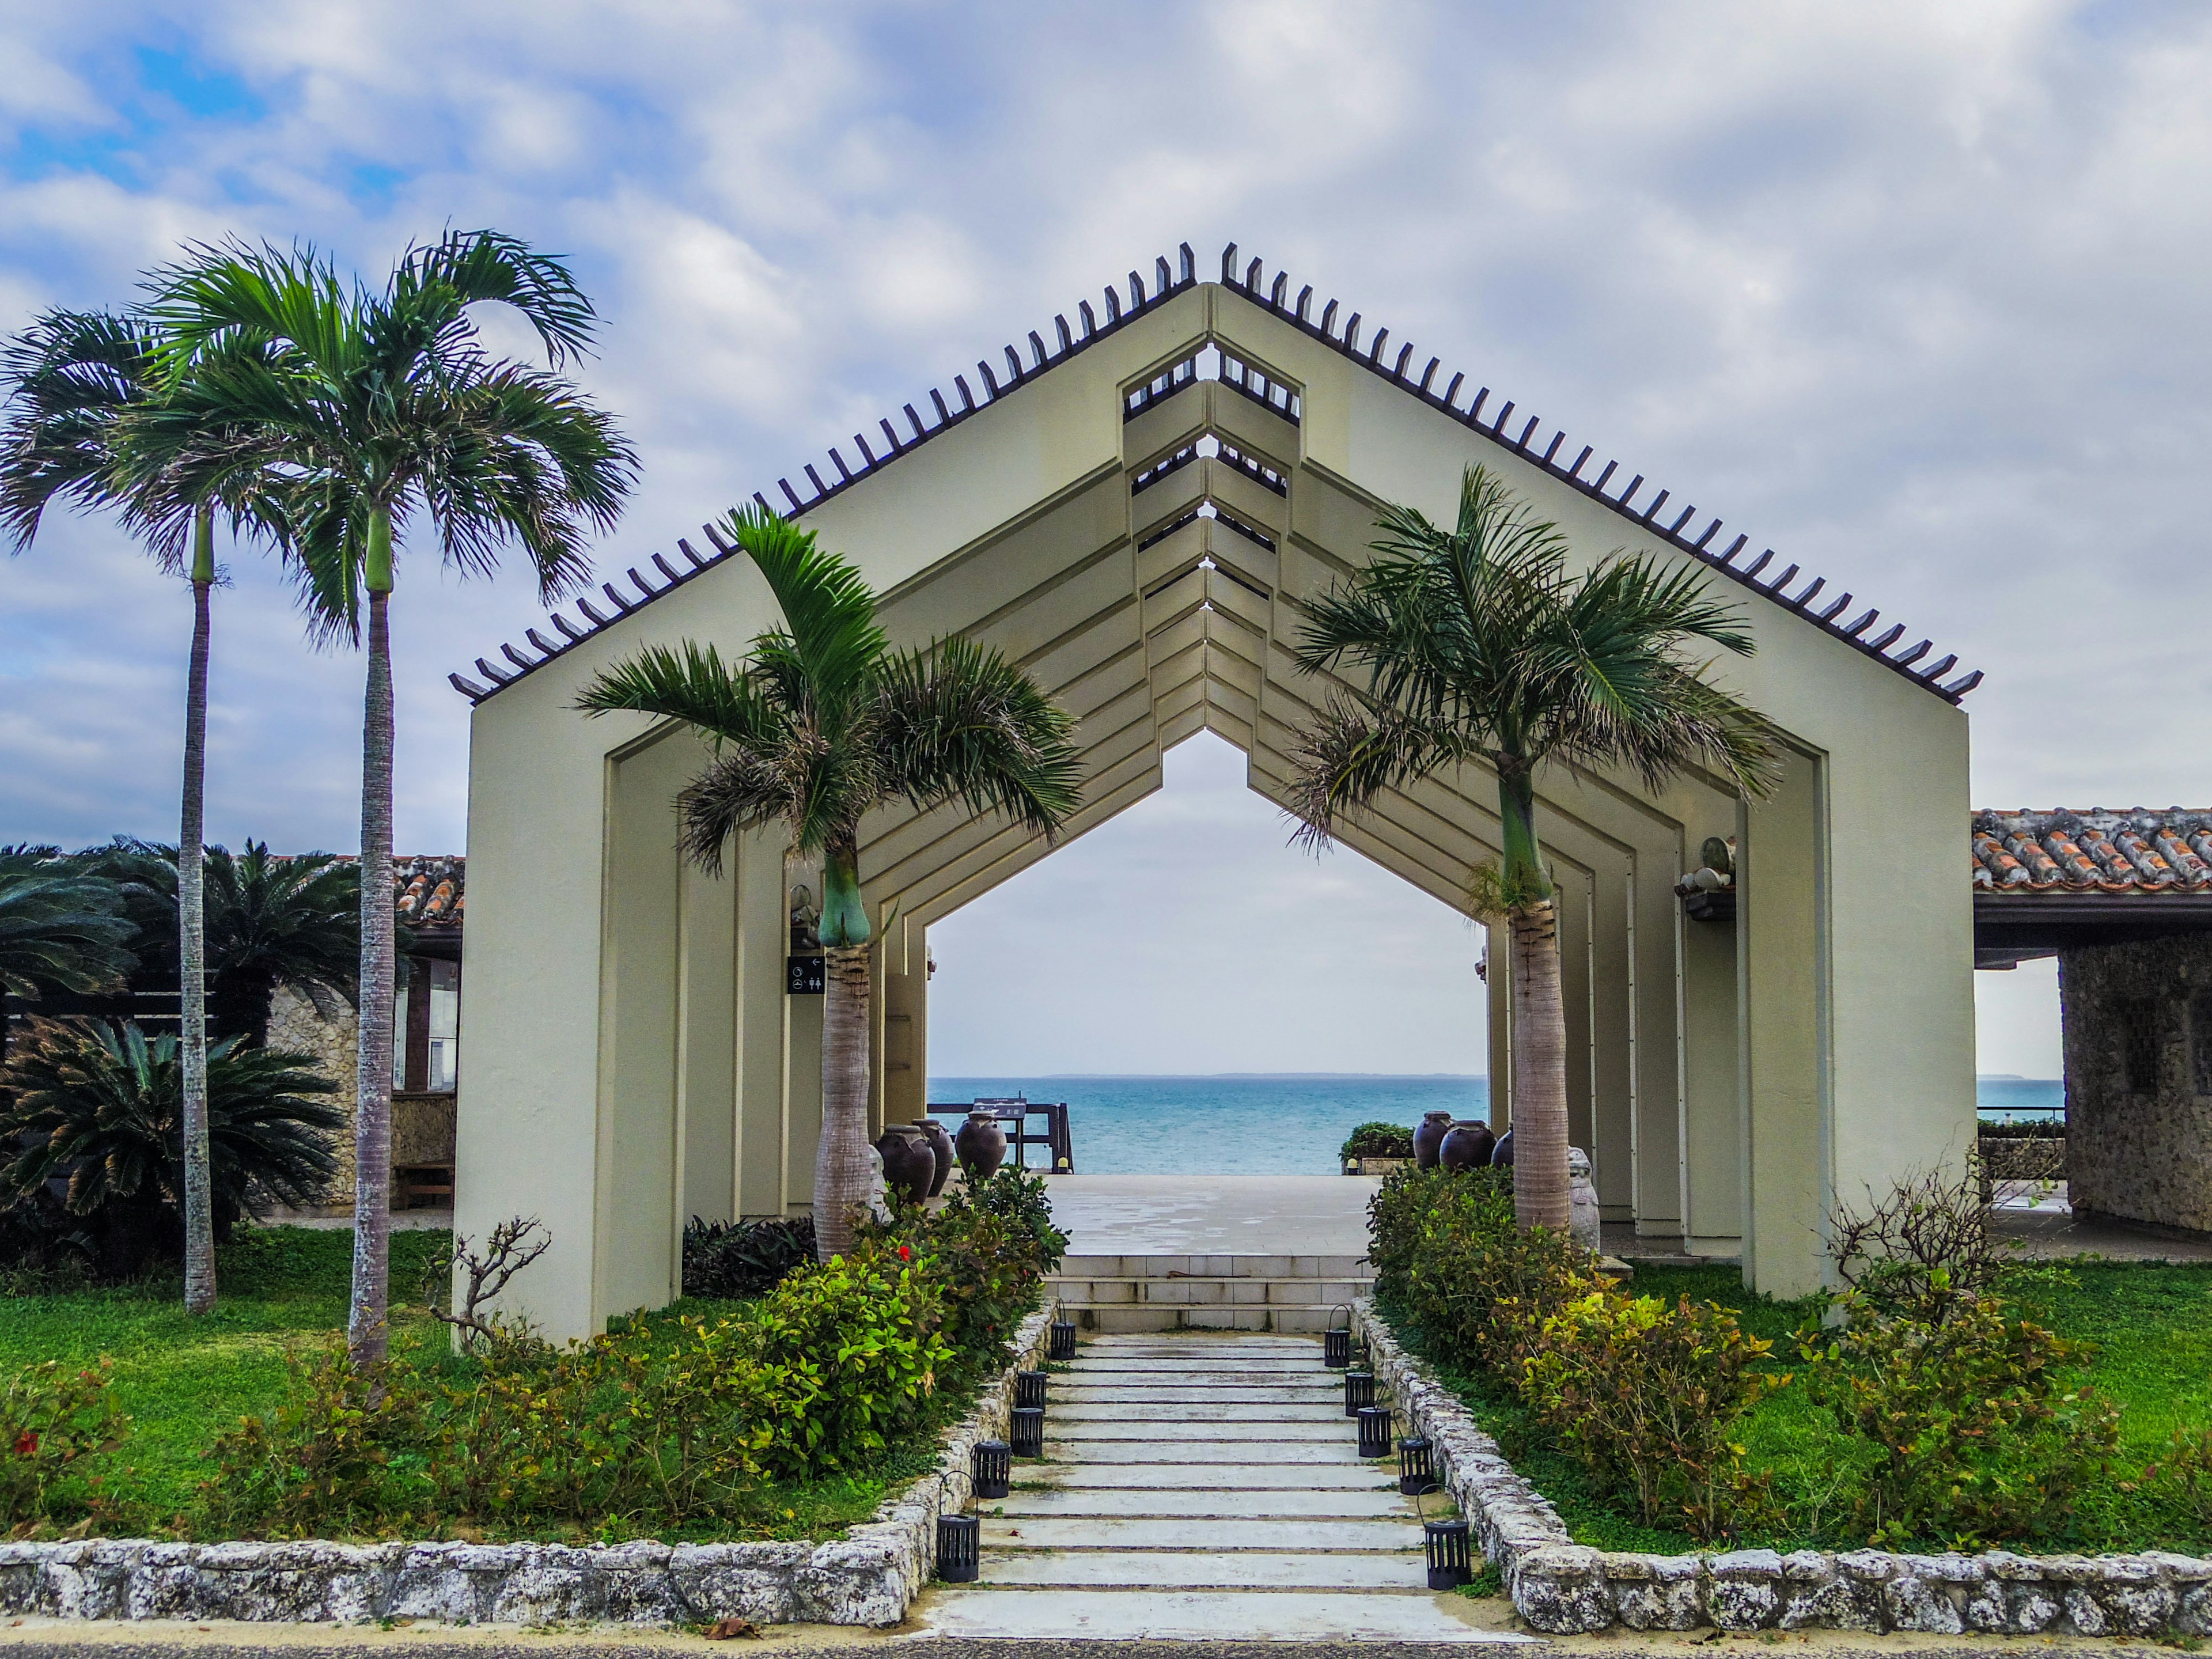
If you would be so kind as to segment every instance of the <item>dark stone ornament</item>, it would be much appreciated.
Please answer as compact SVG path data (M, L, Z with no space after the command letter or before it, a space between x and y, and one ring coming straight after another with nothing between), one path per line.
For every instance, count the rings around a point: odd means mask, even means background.
M1455 1171L1483 1167L1491 1163L1495 1139L1488 1126L1470 1121L1455 1123L1443 1140L1438 1157L1443 1168Z
M1490 1163L1492 1167L1511 1167L1514 1163L1513 1143L1514 1132L1510 1127L1504 1135L1499 1138L1491 1154Z
M895 1125L888 1127L876 1145L884 1159L886 1183L894 1192L917 1203L927 1198L935 1171L935 1158L924 1138L910 1125Z
M934 1170L927 1196L936 1197L942 1193L956 1164L957 1156L951 1135L935 1117L927 1115L916 1124L934 1158Z
M991 1112L971 1112L954 1138L955 1151L970 1186L986 1181L995 1174L1004 1161L1007 1143L1006 1135Z
M1422 1121L1415 1129L1413 1138L1414 1156L1417 1168L1425 1170L1437 1167L1441 1145L1453 1126L1453 1115L1449 1111L1437 1110L1426 1113Z

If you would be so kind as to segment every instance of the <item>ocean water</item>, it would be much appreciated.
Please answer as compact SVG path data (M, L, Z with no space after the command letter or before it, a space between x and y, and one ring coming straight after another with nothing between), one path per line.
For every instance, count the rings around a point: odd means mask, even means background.
M1480 1076L1230 1075L1206 1076L1071 1076L1015 1078L941 1077L930 1080L930 1100L938 1104L1020 1096L1034 1102L1067 1102L1075 1168L1086 1174L1335 1174L1341 1141L1359 1123L1377 1120L1414 1125L1427 1110L1447 1109L1462 1117L1484 1117L1489 1104L1488 1079ZM1996 1119L2063 1116L2063 1089L2056 1080L1982 1079L1978 1103L1983 1116ZM1032 1147L1030 1159L1042 1167L1043 1149Z

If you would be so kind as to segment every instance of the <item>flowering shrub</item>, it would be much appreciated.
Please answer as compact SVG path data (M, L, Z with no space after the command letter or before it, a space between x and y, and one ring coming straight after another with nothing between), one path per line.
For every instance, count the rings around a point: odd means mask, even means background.
M128 1435L130 1421L114 1405L106 1361L97 1370L69 1370L55 1361L28 1366L0 1390L0 1525L10 1526L86 1508L96 1495L97 1477L88 1474L91 1459L114 1448Z

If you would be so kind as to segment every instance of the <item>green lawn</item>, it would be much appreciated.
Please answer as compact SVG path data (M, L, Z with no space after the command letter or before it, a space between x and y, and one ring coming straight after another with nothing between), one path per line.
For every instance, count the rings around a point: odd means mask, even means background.
M2022 1296L2062 1335L2094 1342L2099 1351L2079 1375L2122 1407L2122 1441L2118 1465L2075 1516L2073 1531L2035 1547L2120 1551L2165 1547L2200 1553L2212 1544L2212 1528L2186 1515L2156 1510L2131 1486L2144 1466L2166 1454L2175 1430L2212 1423L2212 1267L2084 1261L2027 1287ZM1761 1402L1744 1425L1743 1442L1751 1468L1771 1471L1789 1517L1784 1535L1742 1540L1784 1548L1863 1544L1838 1530L1840 1472L1856 1454L1800 1387L1784 1387ZM1685 1551L1698 1547L1686 1534L1645 1527L1613 1500L1594 1493L1579 1465L1556 1449L1527 1411L1489 1377L1442 1372L1517 1468L1553 1503L1577 1541L1607 1549ZM1746 1291L1735 1268L1641 1267L1628 1288L1640 1294L1713 1300L1736 1310L1747 1332L1773 1340L1780 1369L1799 1370L1789 1337L1808 1316L1810 1304L1780 1303Z
M110 1358L118 1403L132 1419L131 1433L114 1457L106 1487L120 1518L108 1531L179 1536L204 1535L193 1522L198 1487L214 1472L205 1455L214 1441L247 1414L267 1414L283 1397L289 1358L337 1347L343 1340L352 1240L346 1230L245 1228L218 1255L218 1310L201 1319L183 1313L179 1280L58 1294L0 1296L0 1377L49 1359L86 1367ZM834 1476L799 1485L764 1486L746 1537L821 1538L870 1516L888 1489L922 1474L935 1459L934 1429L889 1449L863 1476ZM426 1312L397 1304L419 1302L424 1267L447 1243L445 1232L403 1231L392 1238L394 1355L443 1353L444 1331ZM736 1305L688 1298L677 1310L710 1314ZM946 1399L931 1416L948 1422L966 1403Z

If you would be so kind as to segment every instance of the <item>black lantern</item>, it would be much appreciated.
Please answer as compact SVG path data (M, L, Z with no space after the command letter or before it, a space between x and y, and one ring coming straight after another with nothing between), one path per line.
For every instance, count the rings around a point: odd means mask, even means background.
M1044 1409L1041 1407L1018 1407L1012 1411L1011 1448L1013 1455L1036 1458L1043 1456Z
M1375 1402L1375 1378L1371 1372L1360 1370L1348 1370L1344 1376L1344 1414L1349 1418L1356 1418L1362 1408L1372 1406Z
M1076 1358L1077 1325L1072 1321L1062 1320L1052 1322L1048 1328L1049 1336L1048 1359L1054 1362L1072 1361Z
M1428 1585L1432 1591L1449 1591L1467 1583L1471 1577L1468 1522L1463 1519L1425 1521L1424 1528Z
M971 1451L971 1468L975 1495L979 1499L1003 1499L1009 1495L1011 1472L1011 1449L1006 1441L990 1439L976 1443Z
M1367 1406L1358 1413L1358 1442L1359 1456L1364 1459L1377 1459L1388 1457L1391 1452L1392 1419L1389 1408L1378 1406Z
M1346 1323L1341 1330L1333 1325L1324 1332L1324 1362L1327 1366L1342 1370L1349 1365L1352 1338L1351 1313L1348 1307L1340 1307L1339 1310L1345 1315Z
M1399 1443L1401 1468L1399 1490L1402 1495L1417 1496L1436 1490L1438 1484L1435 1473L1431 1442L1426 1437L1416 1435L1404 1437Z
M1042 1408L1046 1405L1048 1373L1042 1370L1021 1370L1015 1373L1015 1406Z
M936 1567L937 1577L944 1582L959 1583L976 1582L980 1573L980 1523L977 1517L967 1516L943 1516L938 1521Z

